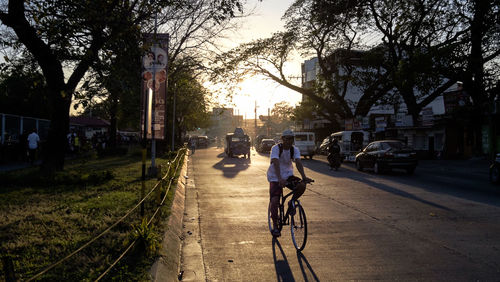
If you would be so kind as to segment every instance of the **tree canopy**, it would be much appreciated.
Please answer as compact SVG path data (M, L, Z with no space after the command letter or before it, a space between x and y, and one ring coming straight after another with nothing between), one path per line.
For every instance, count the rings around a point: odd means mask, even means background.
M12 37L4 36L3 44L7 44L12 48L24 48L33 58L43 75L48 91L47 99L50 106L50 116L51 122L43 167L47 171L61 170L64 165L64 148L66 144L66 136L69 126L69 109L74 93L82 79L92 67L99 69L98 64L105 55L110 42L115 42L121 38L127 38L131 29L141 30L141 26L145 26L151 21L153 13L165 7L187 5L192 2L182 1L100 1L67 0L47 1L40 0L27 1L2 1L0 8L0 22L9 29L2 30ZM219 10L213 16L219 21L234 17L235 13L243 8L240 0L220 1L207 1ZM10 37L11 41L4 39Z

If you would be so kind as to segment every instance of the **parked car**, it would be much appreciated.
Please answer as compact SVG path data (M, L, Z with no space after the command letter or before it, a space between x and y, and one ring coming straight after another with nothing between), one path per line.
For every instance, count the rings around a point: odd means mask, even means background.
M197 139L197 144L198 148L207 148L208 146L208 137L206 136L198 136Z
M271 148L276 144L274 140L272 139L262 139L260 143L257 148L258 152L265 153L270 152Z
M406 170L408 174L412 174L414 171L418 163L416 151L409 147L399 140L383 140L372 142L362 151L356 155L355 160L357 169L361 171L366 168L372 168L376 174L381 173L386 170L396 169L402 169Z

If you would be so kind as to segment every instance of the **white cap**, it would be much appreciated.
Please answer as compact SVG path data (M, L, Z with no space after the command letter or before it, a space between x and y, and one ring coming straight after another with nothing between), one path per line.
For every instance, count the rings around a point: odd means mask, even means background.
M287 136L292 136L293 138L294 134L293 131L289 129L286 129L284 132L283 130L282 137Z

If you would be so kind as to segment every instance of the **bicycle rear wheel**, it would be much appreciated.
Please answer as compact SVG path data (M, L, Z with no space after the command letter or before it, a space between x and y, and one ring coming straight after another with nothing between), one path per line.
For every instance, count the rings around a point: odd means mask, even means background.
M304 210L300 203L296 202L295 205L295 214L291 218L291 224L290 222L292 240L295 247L298 251L302 251L306 245L307 239L307 224L306 215Z

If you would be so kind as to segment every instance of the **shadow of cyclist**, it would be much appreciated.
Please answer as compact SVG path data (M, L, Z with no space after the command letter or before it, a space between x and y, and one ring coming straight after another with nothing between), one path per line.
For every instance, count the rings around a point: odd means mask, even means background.
M277 277L277 281L295 281L292 272L285 254L279 242L276 238L273 237L272 241L273 251L273 256L275 267ZM278 248L281 254L281 255L280 259L278 259L276 250L276 246Z
M309 281L309 276L312 275L312 279L314 279L314 281L320 281L306 258L303 254L302 252L297 252L297 257L299 264L301 270L304 278L304 281ZM304 268L304 264L306 265L307 269Z

